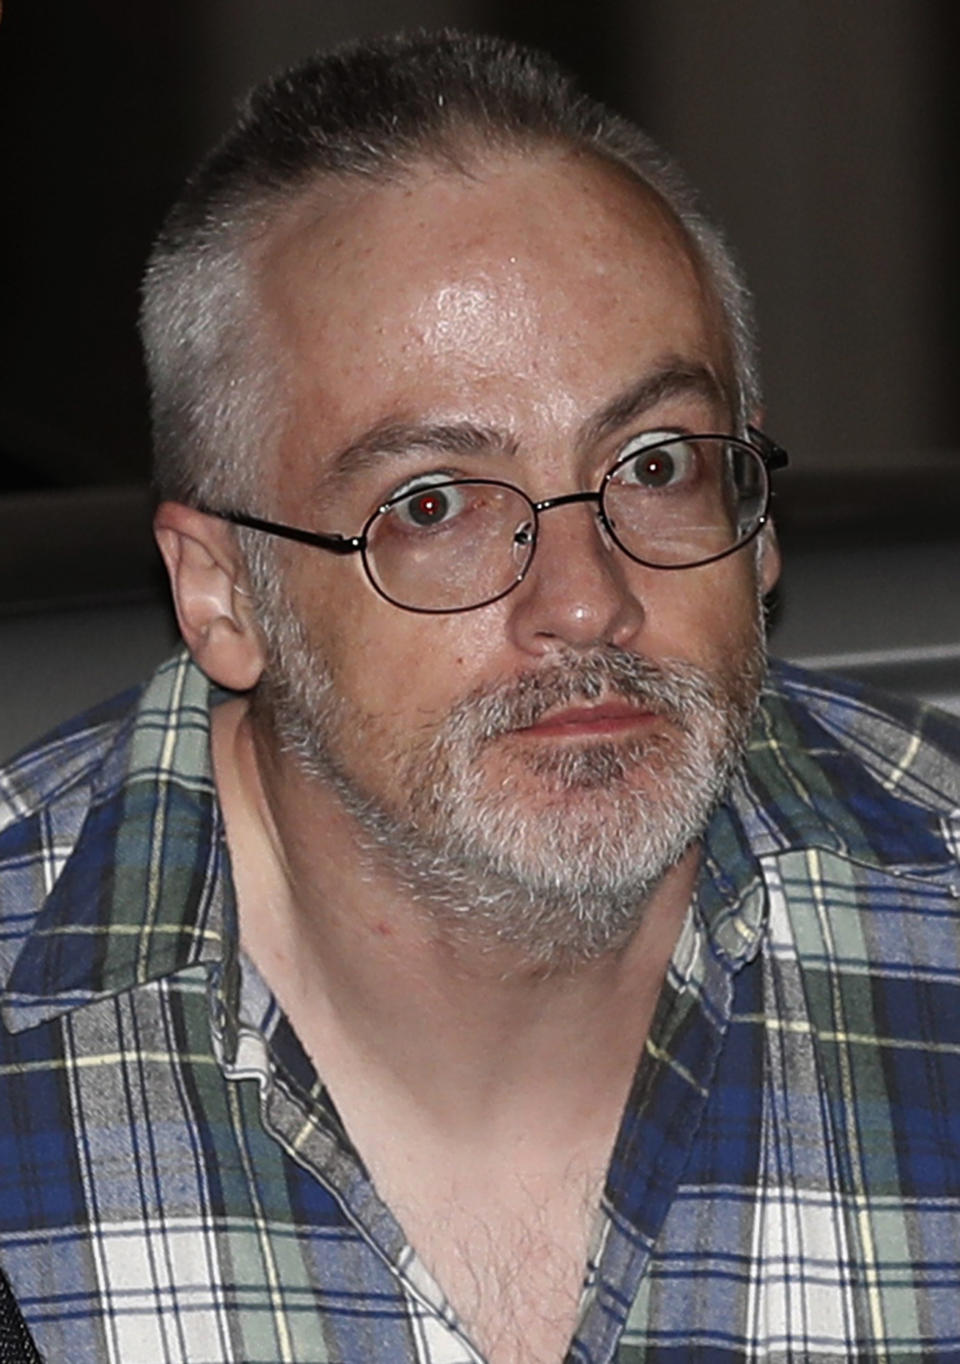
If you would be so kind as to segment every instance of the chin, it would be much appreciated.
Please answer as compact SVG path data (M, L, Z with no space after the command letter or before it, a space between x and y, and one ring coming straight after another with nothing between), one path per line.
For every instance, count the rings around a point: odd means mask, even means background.
M481 867L533 889L583 895L635 894L638 886L649 886L677 862L701 833L728 784L738 755L735 748L662 733L621 743L561 744L520 755L498 755L470 783L459 783L459 799L435 805L421 828L424 836L477 869Z

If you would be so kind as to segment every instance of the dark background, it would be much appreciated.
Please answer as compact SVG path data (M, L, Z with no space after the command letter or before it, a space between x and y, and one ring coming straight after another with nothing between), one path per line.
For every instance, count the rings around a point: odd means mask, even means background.
M379 5L291 0L7 0L0 36L0 150L4 206L0 226L0 490L138 482L146 477L148 440L135 323L138 280L152 235L192 161L226 127L234 99L251 82L309 49L357 34L425 22L493 29L545 46L578 70L589 89L640 120L682 160L735 244L758 294L770 428L806 469L940 467L942 456L956 468L955 399L960 301L957 279L956 74L960 10L948 0L649 0L519 6L515 0L380 0Z
M146 675L177 637L151 535L145 392L135 328L139 279L153 234L191 165L228 125L235 100L251 83L318 46L405 26L445 24L497 31L542 45L578 71L587 87L641 122L684 164L734 243L756 291L765 362L768 430L792 451L792 468L777 478L775 513L787 564L773 610L774 651L960 709L960 445L955 417L959 328L956 52L960 49L960 6L950 0L560 0L548 5L503 0L5 0L0 45L0 754L20 746L61 718Z

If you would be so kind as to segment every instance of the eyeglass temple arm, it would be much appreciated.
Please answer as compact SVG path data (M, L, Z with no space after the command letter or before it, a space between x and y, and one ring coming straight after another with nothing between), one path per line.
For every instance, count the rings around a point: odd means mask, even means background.
M324 549L342 555L359 552L363 547L363 537L348 537L337 534L327 534L284 525L246 514L213 509L200 505L197 509L206 514L216 516L233 524Z
M771 471L787 467L789 463L789 457L785 449L776 443L773 439L760 429L752 425L747 425L747 434L750 441L755 447L760 455L767 469Z

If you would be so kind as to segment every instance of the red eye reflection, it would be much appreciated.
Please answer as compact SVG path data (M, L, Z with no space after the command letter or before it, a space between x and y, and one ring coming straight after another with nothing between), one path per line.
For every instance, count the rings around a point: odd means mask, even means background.
M661 453L649 456L641 462L638 461L638 477L645 479L650 486L661 486L669 480L674 470L674 461L670 455Z
M450 502L445 492L430 490L419 493L408 501L407 506L410 519L415 523L422 526L434 524L442 519L449 512Z

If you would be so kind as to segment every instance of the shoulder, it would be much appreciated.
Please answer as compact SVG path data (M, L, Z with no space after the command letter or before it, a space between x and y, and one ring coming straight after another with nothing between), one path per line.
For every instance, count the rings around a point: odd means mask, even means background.
M0 768L0 979L4 1002L14 966L39 920L47 900L92 824L92 813L118 791L139 693L136 689L99 706L65 723ZM3 1020L9 1026L5 1006Z
M79 789L89 788L103 769L105 761L131 723L142 688L133 688L65 722L0 767L0 845L5 831Z
M830 748L834 754L862 767L886 787L932 810L957 811L960 807L960 718L914 699L882 693L860 682L813 672L777 661L772 664L762 706L772 718L774 727L787 721L797 738Z
M801 849L831 850L862 863L917 870L955 869L960 848L960 720L921 703L881 694L859 683L815 673L777 662L771 666L747 749L740 782L734 788L734 801L755 852L772 854Z
M103 800L131 778L154 778L162 770L181 776L176 762L194 747L206 748L210 709L217 692L183 650L161 664L143 685L132 688L67 721L0 766L0 839L7 828L84 788ZM180 761L184 780L189 780L194 765Z
M189 792L211 789L208 755L210 684L184 651L161 665L145 685L117 696L67 722L0 767L0 909L4 918L31 919L81 845L88 857L120 824L128 824L174 786L185 786Z

